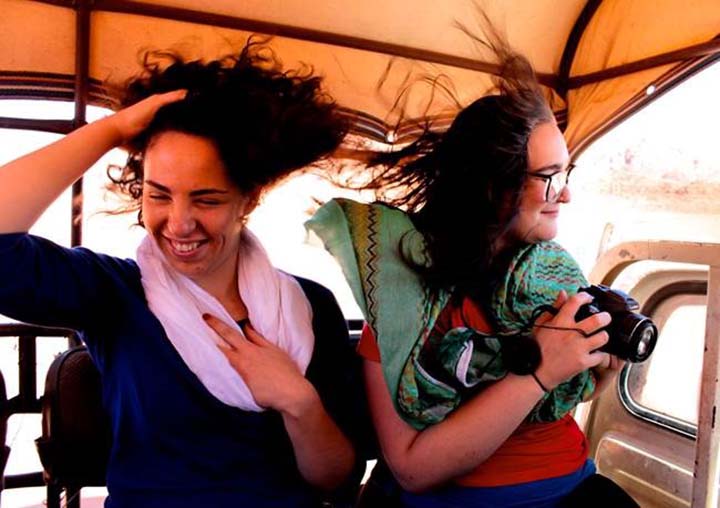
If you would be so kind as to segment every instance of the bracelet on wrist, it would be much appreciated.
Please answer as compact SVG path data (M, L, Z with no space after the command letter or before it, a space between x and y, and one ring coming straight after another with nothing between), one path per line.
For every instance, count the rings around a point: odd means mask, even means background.
M531 375L536 382L543 391L545 394L550 393L550 390L547 389L545 385L541 382L539 378L537 377L536 372L531 372Z

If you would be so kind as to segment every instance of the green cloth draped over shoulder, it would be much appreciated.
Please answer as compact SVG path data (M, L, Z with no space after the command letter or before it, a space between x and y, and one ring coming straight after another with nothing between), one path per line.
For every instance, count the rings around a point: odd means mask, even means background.
M442 335L433 330L437 317L449 301L450 293L446 291L429 291L412 265L426 265L428 261L423 238L404 211L380 204L364 204L339 197L324 204L306 224L306 228L317 235L339 264L365 319L374 332L380 353L385 380L398 414L413 427L420 429L439 422L486 383L500 379L508 373L503 361L502 337L526 331L536 308L544 304L552 304L561 288L572 294L587 283L573 258L557 244L548 242L526 246L513 257L507 277L492 294L492 316L498 328L492 336L466 327L455 328ZM526 420L533 422L555 421L565 415L594 391L594 380L587 370L559 386L540 400Z

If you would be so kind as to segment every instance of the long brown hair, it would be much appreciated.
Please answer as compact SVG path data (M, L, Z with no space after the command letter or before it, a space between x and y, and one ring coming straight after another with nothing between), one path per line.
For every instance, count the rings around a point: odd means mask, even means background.
M128 84L123 106L131 105L153 94L179 89L188 89L186 99L161 108L149 127L130 143L126 165L108 169L112 190L128 197L131 203L125 210L140 209L143 175L143 160L146 149L157 135L166 131L177 131L206 138L215 144L232 180L242 192L257 193L296 170L332 153L339 146L347 131L347 122L339 113L339 108L322 87L321 77L313 75L312 68L285 71L266 41L251 37L239 54L207 62L184 60L181 56L166 52L145 54L144 72Z
M496 56L500 68L493 93L478 99L460 111L446 132L434 131L431 120L426 120L424 130L415 141L396 151L372 153L368 165L374 176L360 188L384 191L382 202L409 210L418 229L425 235L430 266L415 266L430 287L452 289L457 296L467 295L482 298L493 284L493 267L499 255L493 251L494 243L507 227L517 210L519 197L526 179L528 160L527 146L531 131L539 124L555 120L529 61L495 36L495 42L485 44Z

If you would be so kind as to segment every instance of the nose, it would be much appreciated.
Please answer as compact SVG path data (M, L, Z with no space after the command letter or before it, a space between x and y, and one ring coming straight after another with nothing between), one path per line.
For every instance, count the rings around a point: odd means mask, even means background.
M557 202L562 203L569 203L571 200L571 193L570 189L568 185L565 185L557 197Z
M167 220L167 228L170 234L176 237L181 238L189 235L194 231L196 224L192 209L193 208L184 203L177 201L173 202Z

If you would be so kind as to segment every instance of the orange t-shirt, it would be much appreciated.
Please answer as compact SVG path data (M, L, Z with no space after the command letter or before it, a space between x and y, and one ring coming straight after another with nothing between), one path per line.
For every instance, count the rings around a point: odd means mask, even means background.
M557 421L550 423L523 423L516 430L496 451L493 455L468 474L455 479L455 483L470 487L485 487L509 485L562 476L574 472L584 464L588 456L588 446L585 436L569 414ZM460 306L449 304L440 314L435 326L436 331L443 334L453 328L464 326L489 334L491 330L483 311L467 297ZM368 360L378 362L382 359L372 331L366 324L363 331L358 347L359 354Z

